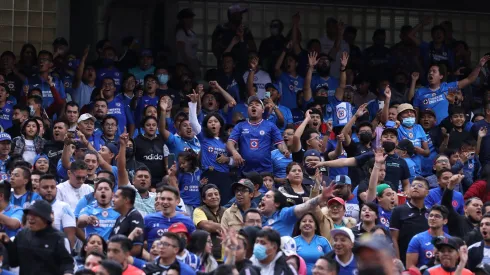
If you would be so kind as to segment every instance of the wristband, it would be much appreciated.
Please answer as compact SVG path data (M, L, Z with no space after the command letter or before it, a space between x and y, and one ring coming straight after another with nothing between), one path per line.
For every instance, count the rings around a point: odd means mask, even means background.
M345 72L346 70L346 68L342 69L341 68L340 72Z

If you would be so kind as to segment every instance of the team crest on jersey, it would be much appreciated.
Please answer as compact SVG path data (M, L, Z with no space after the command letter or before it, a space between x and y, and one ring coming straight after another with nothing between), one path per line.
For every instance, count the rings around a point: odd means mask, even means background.
M119 107L121 106L121 103L117 102L116 101L116 106Z
M429 104L429 100L428 99L424 99L423 102L424 105L428 105Z
M117 72L115 72L115 76L119 76L119 73Z
M272 219L270 219L267 221L268 225L272 225L274 222L274 220Z
M157 231L157 235L161 237L165 232L166 231L162 229L158 229Z
M106 218L109 214L108 211L103 211L102 214L102 216Z
M214 148L210 146L208 148L208 152L211 153L214 151Z
M425 254L426 258L432 258L433 256L433 252L431 251L426 251Z
M413 133L409 132L411 133L408 133L408 136L411 140L414 136Z
M298 81L294 81L294 85L297 86L298 85Z
M457 208L459 204L457 204L459 203L455 200L452 201L452 206L455 208Z
M184 189L184 191L188 191L188 186L185 186Z
M7 108L3 110L6 112L7 113L11 112L10 111L10 109ZM471 167L470 166L470 168L471 168Z
M319 252L323 252L323 248L319 245L318 247L317 245L317 248Z
M332 112L332 107L329 105L327 105L327 112L330 113Z
M425 218L428 219L429 213L425 213Z
M339 107L337 110L337 116L339 120L345 119L347 115L347 110L343 107Z
M387 221L385 217L381 217L380 220L380 221L383 225L387 225L386 224Z
M258 133L263 136L265 133L265 132L266 131L262 130Z
M251 139L250 142L250 149L258 149L259 147L259 140L257 139Z
M289 85L289 88L292 92L294 90L295 86L291 85Z
M467 165L469 166L468 167L471 169L473 169L474 165L471 163Z

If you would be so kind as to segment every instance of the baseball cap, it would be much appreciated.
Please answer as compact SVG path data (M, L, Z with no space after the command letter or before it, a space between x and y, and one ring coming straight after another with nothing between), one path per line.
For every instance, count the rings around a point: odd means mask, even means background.
M297 251L297 246L295 241L292 237L288 236L284 236L282 237L281 238L281 249L285 256L288 257L293 255L297 255L296 249Z
M105 145L114 155L118 155L119 151L118 145L117 147L114 143L106 143Z
M488 275L490 275L490 264L486 263L480 263L480 264L476 266L476 270L474 271L480 271L485 274Z
M376 193L378 197L381 197L384 191L385 190L389 188L391 188L391 186L385 183L381 184L376 187Z
M356 246L353 251L355 254L359 253L361 249L366 248L376 251L383 251L383 250L387 251L390 255L395 256L395 252L392 247L392 245L388 242L386 237L378 236L368 236L366 237L361 239L361 240Z
M458 250L460 246L456 240L454 238L450 237L442 237L438 238L435 238L433 242L434 246L439 250L444 246L447 246L453 248L453 249Z
M329 89L329 87L327 83L322 83L324 84L318 85L315 89L315 93L318 92L318 91L323 89L328 91Z
M434 116L432 117L437 117L435 113L432 109L426 108L428 109L424 109L419 111L420 115L420 116L424 114L428 114Z
M335 236L340 234L345 236L349 237L350 241L354 243L355 239L354 235L351 229L350 229L346 227L341 227L343 228L332 229L331 231L331 235L333 239Z
M244 13L248 11L248 9L247 8L243 8L238 4L233 4L235 5L231 5L228 9L228 14L239 13Z
M252 182L248 179L240 179L239 181L232 184L231 188L233 193L234 193L236 188L240 185L248 188L250 192L250 193L254 192L254 186Z
M47 201L41 200L36 200L29 206L23 210L24 214L26 215L29 213L33 214L51 223L52 221L51 212L52 214L52 210L51 203L50 205Z
M336 202L344 206L345 206L345 202L342 198L338 197L335 197L331 199L327 202L327 206L329 206Z
M143 49L140 53L140 57L153 57L153 54L151 50L149 49Z
M306 151L303 156L303 160L307 158L305 157L311 156L315 156L321 158L321 154L318 150L312 149L310 149Z
M79 118L77 122L79 123L83 121L89 120L89 119L93 121L94 123L96 120L97 119L90 114L88 113L84 113L86 114L82 114Z
M408 103L402 103L404 104L400 104L397 108L397 113L400 114L405 111L408 110L410 110L415 111L412 105Z
M168 228L168 232L175 233L185 233L187 236L188 241L190 237L190 236L186 226L181 222L176 222L178 223L174 223Z
M351 185L351 181L350 177L349 177L345 175L337 175L334 180L335 184L342 184Z
M265 86L265 90L268 90L269 88L274 89L279 93L281 94L281 90L277 84L269 83L268 82Z
M398 149L405 151L407 151L408 155L411 156L415 153L415 150L413 144L410 140L406 139L402 140L401 140L396 147Z
M256 96L250 96L247 101L248 106L249 105L253 102L256 101L260 103L263 109L264 107L264 105L262 101Z
M8 133L2 132L4 133L0 133L0 142L3 141L10 141L11 143L11 137Z
M259 172L253 171L249 171L251 172L243 172L243 176L251 181L254 185L259 185L261 188L263 184L263 176L258 173Z
M388 127L384 129L382 133L382 135L384 135L390 133L394 134L396 137L398 134L398 130L395 128L388 128Z

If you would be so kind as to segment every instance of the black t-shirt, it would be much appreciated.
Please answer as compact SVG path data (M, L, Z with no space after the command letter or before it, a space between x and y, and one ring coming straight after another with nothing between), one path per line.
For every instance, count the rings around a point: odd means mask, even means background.
M463 132L455 131L451 131L449 135L449 139L447 147L451 149L459 150L463 142L464 141L468 139L472 139L471 133L468 131L461 131Z
M121 234L127 236L136 228L144 229L144 221L142 216L139 211L133 208L124 216L119 216L116 221L110 236L112 236L117 234ZM143 245L144 239L144 235L142 234L137 238L133 240L133 244L139 244Z
M395 154L389 154L386 159L386 170L385 181L390 183L391 188L396 192L399 188L398 187L401 181L408 179L410 176L408 165L404 159ZM356 161L358 167L362 167L369 159L374 158L374 152L368 152L355 157Z
M363 144L354 142L355 141L351 141L351 143L346 147L345 148L346 154L347 152L347 157L353 157L372 151L372 148L369 148ZM358 183L366 179L368 176L362 168L362 166L358 166L356 167L349 167L348 171L348 175L351 179L353 184L352 188L356 187Z

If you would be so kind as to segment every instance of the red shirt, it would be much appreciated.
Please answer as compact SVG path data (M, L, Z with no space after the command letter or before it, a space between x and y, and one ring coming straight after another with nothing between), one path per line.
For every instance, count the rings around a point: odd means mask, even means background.
M130 264L128 264L127 269L123 271L122 275L145 275L145 273L141 270Z

